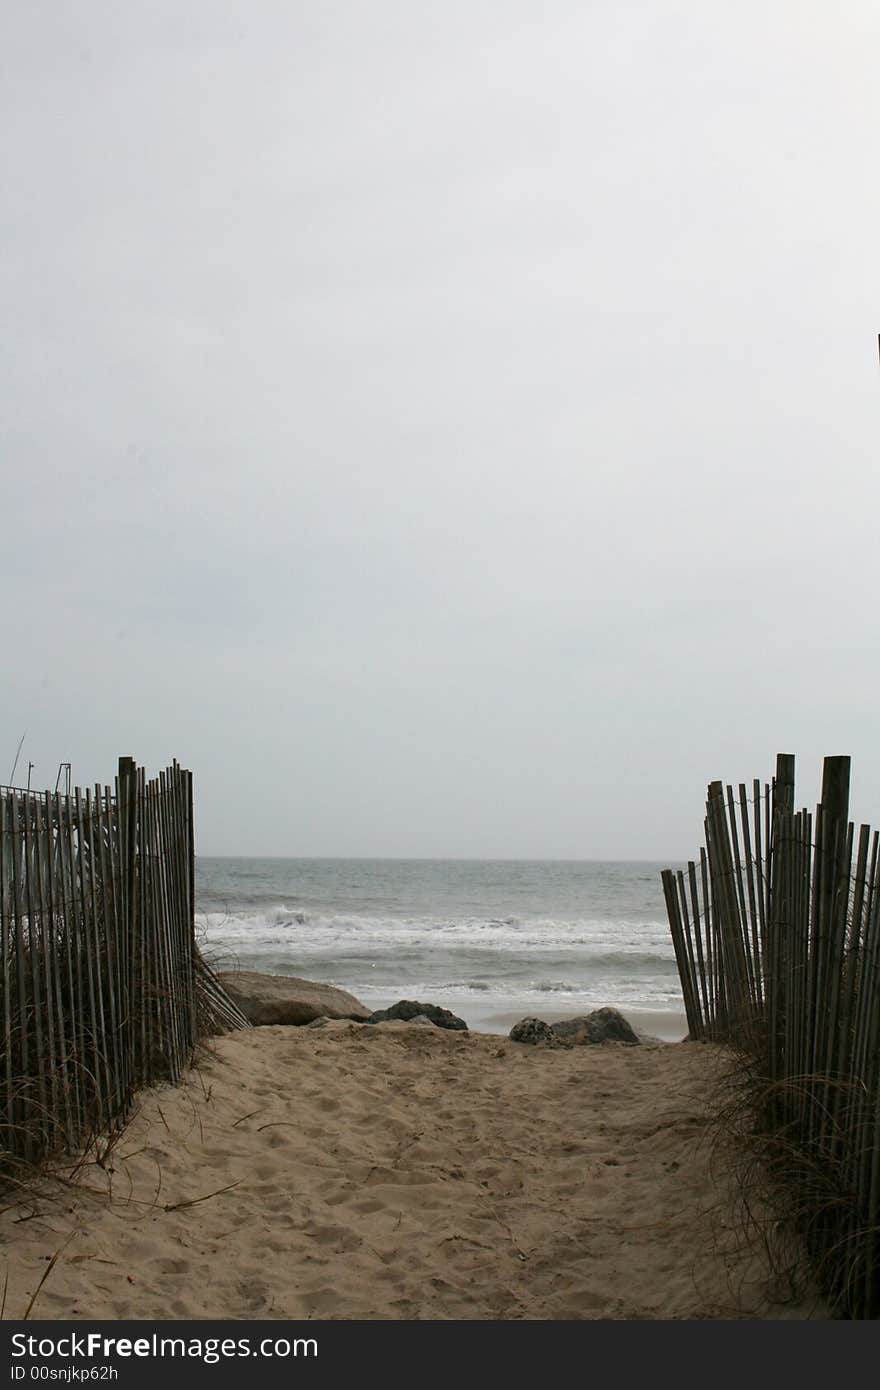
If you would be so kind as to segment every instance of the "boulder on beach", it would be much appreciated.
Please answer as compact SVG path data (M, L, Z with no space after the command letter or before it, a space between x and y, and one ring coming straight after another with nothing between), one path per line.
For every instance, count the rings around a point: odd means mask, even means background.
M408 1022L427 1020L435 1026L447 1029L468 1031L468 1025L461 1019L442 1007L409 1000L401 1000L386 1009L375 1011L363 1021L373 1024L396 1020Z
M302 1026L322 1017L366 1021L370 1011L348 992L325 983L309 981L292 976L243 971L230 971L217 974L220 983L252 1024L259 1026L276 1024Z
M559 1042L567 1046L583 1044L597 1044L610 1041L639 1045L640 1039L625 1018L616 1009L605 1007L584 1015L550 1024L533 1017L523 1019L510 1030L509 1037L513 1041L530 1044Z
M597 1044L609 1041L621 1042L638 1045L639 1038L629 1023L616 1009L605 1007L584 1015L554 1023L551 1027L554 1034L575 1044Z
M511 1028L509 1035L510 1040L529 1044L548 1043L554 1041L555 1036L549 1024L540 1019L533 1017L528 1017L521 1020Z

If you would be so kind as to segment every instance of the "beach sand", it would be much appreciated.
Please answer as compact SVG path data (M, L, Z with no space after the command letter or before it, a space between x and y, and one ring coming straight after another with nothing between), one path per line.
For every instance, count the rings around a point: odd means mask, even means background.
M90 1160L71 1187L48 1176L35 1186L33 1197L0 1213L0 1288L9 1267L5 1317L20 1319L49 1268L30 1315L34 1319L760 1319L825 1317L815 1298L781 1302L781 1284L757 1249L743 1249L723 1168L713 1172L705 1109L725 1056L717 1049L691 1043L537 1049L488 1033L458 1033L420 1025L324 1022L314 1027L262 1027L213 1040L182 1086L141 1093L132 1119L102 1166Z

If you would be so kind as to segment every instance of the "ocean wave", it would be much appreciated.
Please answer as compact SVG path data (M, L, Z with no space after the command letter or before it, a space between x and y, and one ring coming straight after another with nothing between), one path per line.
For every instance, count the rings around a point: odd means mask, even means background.
M445 981L431 984L430 988L438 990L460 991L484 993L490 993L498 987L482 980L460 980L456 981Z
M521 949L558 945L572 948L605 946L606 950L629 955L640 952L672 954L672 941L666 923L606 919L586 920L495 918L423 916L419 917L382 917L359 914L316 915L303 909L280 904L268 910L233 912L197 912L196 921L208 934L230 939L254 940L295 926L305 928L303 940L344 937L361 937L392 944L408 941L467 940L485 936Z
M356 861L204 861L198 862L197 931L202 948L219 969L242 968L334 982L381 1008L400 998L419 998L450 1007L464 1017L527 1002L526 1012L577 1013L606 1004L680 1008L680 985L659 882L650 865L424 863Z
M242 968L336 982L361 998L367 991L371 999L420 998L443 1004L446 997L472 1001L529 996L534 1007L555 1005L575 1011L625 1000L652 1008L681 998L669 928L662 922L632 922L621 919L492 917L388 916L368 913L321 913L288 898L264 907L245 909L237 913L209 912L196 915L203 947L218 969Z
M583 985L559 981L539 981L528 983L527 989L540 993L583 993Z

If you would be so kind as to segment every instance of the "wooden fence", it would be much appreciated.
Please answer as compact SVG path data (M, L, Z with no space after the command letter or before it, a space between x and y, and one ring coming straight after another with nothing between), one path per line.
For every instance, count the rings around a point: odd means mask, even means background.
M865 1318L880 1311L880 834L848 822L850 758L825 759L821 801L814 816L806 809L795 812L794 756L779 754L774 782L734 788L715 782L709 786L705 822L705 846L685 870L662 872L663 885L691 1037L730 1044L748 1057L763 1097L753 1119L779 1160L776 1174L790 1193L798 1192L799 1223L826 1294L846 1316Z
M123 1120L135 1089L162 1080L177 1083L200 1035L226 1027L249 1026L202 960L194 939L194 855L192 777L176 763L150 782L130 758L122 758L115 786L68 794L0 788L0 1169L6 1176L57 1147L72 1148Z

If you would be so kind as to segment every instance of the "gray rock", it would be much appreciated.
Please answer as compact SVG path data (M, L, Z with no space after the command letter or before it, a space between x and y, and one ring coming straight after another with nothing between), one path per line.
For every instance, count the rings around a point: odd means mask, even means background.
M328 984L309 981L292 976L243 971L220 972L217 977L226 991L253 1025L279 1024L301 1026L322 1017L365 1021L370 1011L348 992Z
M447 1029L468 1031L467 1024L448 1010L435 1005L406 1000L401 1000L387 1009L375 1011L363 1021L374 1024L394 1020L409 1022L423 1018L436 1026Z
M616 1009L605 1007L585 1015L554 1023L551 1028L554 1035L572 1044L597 1044L608 1041L624 1042L633 1045L639 1045L639 1038L625 1018Z
M534 1017L527 1017L515 1024L508 1035L511 1041L529 1044L535 1044L554 1041L555 1036L550 1026L542 1020Z

